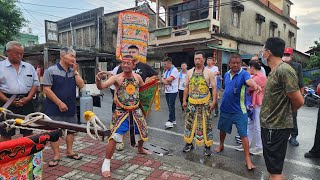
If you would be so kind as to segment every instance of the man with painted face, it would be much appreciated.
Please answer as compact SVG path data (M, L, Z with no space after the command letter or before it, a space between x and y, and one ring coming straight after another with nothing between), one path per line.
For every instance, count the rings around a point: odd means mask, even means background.
M240 54L235 53L230 56L229 62L230 70L225 74L224 79L224 92L220 109L220 116L218 124L218 128L220 131L220 145L214 150L218 153L224 150L224 141L226 137L226 133L231 134L233 123L237 128L239 136L240 134L245 155L245 159L246 165L248 170L252 170L256 168L252 163L250 158L249 145L248 135L247 134L248 116L245 104L245 99L246 87L248 86L258 93L262 91L261 87L255 83L255 81L251 78L249 73L241 68L242 60Z
M132 72L135 66L132 55L127 55L122 58L121 68L122 67L123 71L122 73L115 75L111 77L105 82L101 82L102 75L107 72L99 72L96 76L96 82L97 88L101 90L110 87L111 85L115 85L115 102L117 106L112 116L111 131L106 150L106 156L103 163L101 170L104 177L110 177L110 161L113 154L115 150L117 142L124 142L122 137L126 132L130 131L130 138L131 146L135 147L137 139L138 143L138 153L143 154L152 154L143 148L144 141L148 140L148 136L147 125L143 115L142 111L139 107L140 100L139 97L139 88L144 85L144 83L140 75Z
M298 83L300 90L302 94L304 93L304 89L303 74L302 68L301 64L293 61L292 58L293 53L293 49L289 47L286 47L284 51L284 56L283 54L282 60L287 63L294 69L297 74L298 78ZM291 134L291 138L289 139L289 143L294 146L299 146L299 142L297 140L298 133L297 116L297 112L293 112L292 117L293 115L293 120L294 126L292 129Z
M128 55L132 56L133 57L133 61L135 65L133 72L139 74L144 82L148 82L150 80L158 78L158 73L149 65L145 63L139 62L139 59L138 61L137 57L139 54L139 49L136 45L132 45L128 47ZM117 144L116 149L120 151L123 150L124 150L124 144L123 142ZM116 74L123 72L122 67L123 66L120 66Z
M298 80L296 73L292 67L281 60L284 53L285 45L285 41L277 37L271 37L273 38L268 38L262 53L263 63L268 65L271 69L266 85L265 92L260 114L261 134L263 149L263 154L268 172L270 173L270 179L283 179L282 171L287 147L287 142L293 127L293 123L292 112L296 112L304 103L304 99L299 89Z

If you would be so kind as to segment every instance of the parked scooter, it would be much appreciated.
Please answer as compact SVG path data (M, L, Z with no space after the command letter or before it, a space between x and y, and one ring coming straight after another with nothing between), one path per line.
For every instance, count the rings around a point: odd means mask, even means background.
M320 103L320 97L312 87L305 87L305 96L304 94L305 105L307 105L309 107L319 107ZM319 92L320 85L318 85L318 90Z

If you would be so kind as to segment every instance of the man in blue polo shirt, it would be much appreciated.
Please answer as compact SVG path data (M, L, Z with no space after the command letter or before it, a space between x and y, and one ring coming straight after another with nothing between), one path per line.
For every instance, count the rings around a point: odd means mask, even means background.
M45 112L48 116L54 120L66 122L71 123L77 123L76 108L76 85L80 90L85 85L83 80L77 71L76 53L73 49L69 48L62 48L60 51L60 62L53 66L47 69L44 73L43 82L43 90L47 97L46 101ZM66 154L68 158L79 160L83 158L74 152L72 147L74 139L74 133L68 133L66 137L67 150ZM49 167L52 167L58 165L60 158L59 145L59 141L51 143L54 154L53 160L49 161Z
M224 142L226 135L226 133L230 134L232 130L232 126L234 123L242 140L242 144L244 149L246 165L248 170L252 170L256 167L252 163L250 158L249 147L249 143L247 135L247 131L248 117L245 104L246 85L251 87L261 93L261 87L256 84L251 78L248 72L247 72L240 67L242 62L240 54L235 53L230 56L229 62L230 70L225 74L224 79L224 84L225 88L220 109L220 117L218 125L218 129L220 130L220 145L214 150L217 152L221 152L224 148Z

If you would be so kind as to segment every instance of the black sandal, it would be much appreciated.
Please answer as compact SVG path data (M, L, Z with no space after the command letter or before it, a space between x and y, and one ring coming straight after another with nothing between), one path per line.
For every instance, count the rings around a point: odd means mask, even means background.
M58 165L60 161L60 159L54 159L52 160L48 163L48 167L54 167ZM50 163L51 161L51 165Z
M75 160L81 160L82 158L82 156L81 156L76 153L75 154L67 156L67 158L69 158Z

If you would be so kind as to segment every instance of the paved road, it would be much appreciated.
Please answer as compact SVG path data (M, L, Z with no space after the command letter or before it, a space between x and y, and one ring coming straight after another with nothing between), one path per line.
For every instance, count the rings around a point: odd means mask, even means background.
M227 148L221 153L208 157L203 156L203 147L198 147L191 153L186 154L181 151L185 144L183 141L183 130L184 124L183 115L178 98L176 102L176 108L177 126L166 131L164 124L168 118L168 108L166 104L164 96L161 96L161 110L157 112L152 111L147 121L149 128L149 132L150 142L164 147L170 149L170 152L182 158L198 163L204 164L209 167L219 168L250 179L259 179L266 176L268 174L265 167L263 156L252 156L253 163L258 167L254 172L246 171L243 152L238 152L232 147L236 145L234 137L237 133L235 127L233 129L232 134L227 136L226 141ZM307 159L303 157L304 153L311 149L313 144L316 122L317 108L303 107L298 111L298 118L299 134L298 139L300 143L300 147L295 147L288 145L286 160L284 169L287 179L320 179L320 161ZM102 108L94 108L95 113L104 121L108 124L110 122L111 114L111 96L109 91L105 91L105 95L102 104ZM218 118L214 118L214 132L215 148L219 139L219 132L216 127L217 127Z

